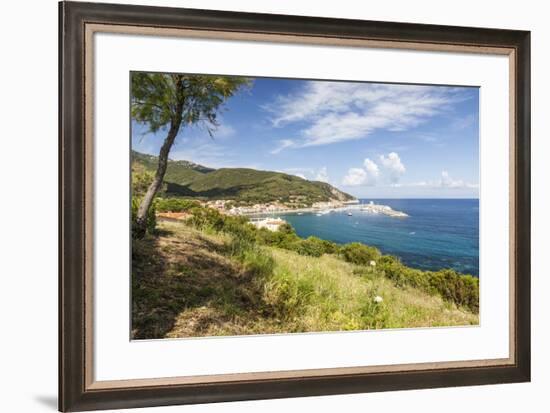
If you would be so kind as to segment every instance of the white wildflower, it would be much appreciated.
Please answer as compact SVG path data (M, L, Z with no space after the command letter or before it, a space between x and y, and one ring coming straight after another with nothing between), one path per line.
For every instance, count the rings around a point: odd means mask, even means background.
M376 262L373 260L370 261L370 266L376 267L374 266L376 266Z
M379 303L381 303L383 300L384 299L380 296L375 296L374 301L374 302Z

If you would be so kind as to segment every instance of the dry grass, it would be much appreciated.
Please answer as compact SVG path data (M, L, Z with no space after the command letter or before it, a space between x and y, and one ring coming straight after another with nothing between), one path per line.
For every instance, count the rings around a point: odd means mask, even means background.
M206 336L348 330L383 328L446 326L478 324L479 320L477 315L459 308L439 298L411 288L399 288L374 270L366 270L327 255L318 258L302 256L290 251L265 247L240 261L231 257L229 252L230 238L219 234L209 234L192 229L181 223L161 222L159 235L135 242L133 252L133 317L132 334L135 339L152 338ZM254 272L254 260L265 259L266 254L273 256L274 266L269 274ZM374 301L376 296L383 297L381 304Z

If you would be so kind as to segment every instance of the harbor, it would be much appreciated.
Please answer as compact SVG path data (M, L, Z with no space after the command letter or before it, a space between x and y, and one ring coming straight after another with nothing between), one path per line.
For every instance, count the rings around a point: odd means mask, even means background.
M322 216L334 212L345 212L351 216L357 212L364 212L372 214L380 214L396 218L405 218L409 216L404 212L396 210L387 205L377 204L372 201L368 203L361 203L357 200L353 201L343 202L336 201L324 202L315 203L309 207L303 208L294 208L284 205L275 203L261 204L257 204L249 206L233 207L226 209L224 207L226 201L215 201L217 205L206 205L218 209L222 212L229 215L254 217L259 216L259 217L272 216L276 214L294 214L301 215L310 213L318 216Z
M360 211L362 211L374 214L381 214L396 218L405 218L409 216L409 215L401 211L397 211L393 209L387 205L375 204L372 200L368 204L364 205L360 205Z
M265 228L271 231L278 231L279 227L287 222L280 217L273 217L274 213L279 213L286 216L295 215L300 216L306 214L313 215L320 217L333 213L344 213L351 218L355 214L363 214L382 215L394 218L406 218L410 216L404 212L396 210L387 205L377 204L372 201L365 204L351 204L321 209L322 208L286 209L282 209L275 211L264 211L245 214L249 217L250 223L259 228Z
M249 207L243 212L236 213L232 210L228 212L231 215L243 215L252 217L257 216L272 216L275 214L295 214L299 215L308 214L314 214L317 216L321 216L335 212L344 212L349 216L353 216L354 213L358 213L379 214L388 216L394 218L406 218L410 215L402 211L396 210L388 205L378 204L371 201L369 203L337 204L322 203L328 205L318 206L313 206L309 208L273 208L262 206Z

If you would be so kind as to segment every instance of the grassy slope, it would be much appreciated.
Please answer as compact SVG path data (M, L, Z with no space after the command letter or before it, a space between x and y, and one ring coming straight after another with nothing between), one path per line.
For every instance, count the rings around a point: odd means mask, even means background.
M273 256L275 264L272 275L258 276L246 270L242 264L228 256L228 237L203 233L179 223L164 222L159 224L161 235L136 242L134 246L133 266L133 338L151 338L274 333L382 328L441 326L478 324L478 316L433 296L411 288L397 288L391 281L374 271L366 272L355 266L328 255L317 258L302 256L289 251L272 248L263 248ZM376 304L373 298L378 295L384 298L382 303Z
M185 161L169 161L166 175L164 180L167 184L167 192L174 195L220 199L233 199L254 202L268 202L280 199L288 202L290 196L305 196L309 202L324 201L331 199L349 200L354 198L325 183L305 180L295 176L277 172L265 171L243 168L224 168L216 170ZM132 152L133 161L141 165L148 170L153 172L156 168L157 157L140 153Z
M204 175L194 180L188 187L200 196L213 197L225 197L244 200L254 200L267 202L279 199L289 201L291 196L305 196L311 201L325 201L337 197L329 191L332 187L316 182L308 181L298 177L281 173L241 168L224 168ZM344 195L340 195L343 200L352 199Z

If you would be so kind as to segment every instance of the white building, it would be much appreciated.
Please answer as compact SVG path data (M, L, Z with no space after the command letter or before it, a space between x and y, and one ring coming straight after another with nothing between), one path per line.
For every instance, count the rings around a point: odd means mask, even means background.
M280 226L286 223L286 221L280 218L271 218L267 217L269 218L259 218L251 219L250 222L252 224L258 228L265 228L271 231L278 231Z

